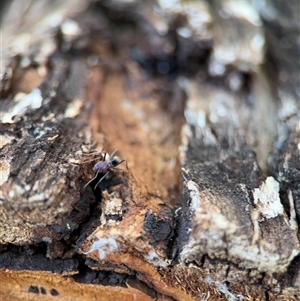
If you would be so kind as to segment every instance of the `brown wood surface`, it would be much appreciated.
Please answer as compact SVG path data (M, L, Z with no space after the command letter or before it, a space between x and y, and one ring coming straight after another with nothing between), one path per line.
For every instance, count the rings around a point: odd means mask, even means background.
M6 300L300 300L299 222L300 206L300 158L299 51L296 41L299 36L299 5L295 2L266 1L266 6L240 1L182 1L177 4L161 1L133 2L113 1L45 1L42 7L38 1L25 1L19 7L17 1L7 4L3 25L3 71L1 84L0 166L1 170L0 219L0 297ZM83 187L93 177L94 151L112 153L116 148L118 157L127 161L118 166L124 170L112 172L94 190L95 182Z

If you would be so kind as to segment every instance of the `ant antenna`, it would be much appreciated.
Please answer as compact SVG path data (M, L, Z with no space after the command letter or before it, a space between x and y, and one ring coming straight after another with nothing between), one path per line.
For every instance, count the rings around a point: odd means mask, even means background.
M121 163L125 162L127 170L129 170L128 166L127 161L128 160L124 159L120 161L116 166L120 165ZM114 169L118 169L119 168L113 167Z
M115 149L110 156L110 158L111 160L116 153L117 151L117 149Z

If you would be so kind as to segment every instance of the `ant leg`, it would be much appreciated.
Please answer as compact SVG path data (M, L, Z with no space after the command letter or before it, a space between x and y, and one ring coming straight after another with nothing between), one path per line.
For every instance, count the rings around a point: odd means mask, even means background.
M103 158L100 157L98 157L96 158L79 163L81 164L90 163L90 162L97 161L103 161L101 159Z
M110 168L114 170L124 171L122 168L112 167Z
M122 175L124 176L124 170L120 168L114 167L110 168L114 170L122 171Z
M103 151L91 151L93 152L86 153L82 153L82 156L88 156L92 155L106 153Z
M97 182L97 183L94 188L95 191L96 188L107 175L108 175L109 171ZM97 174L98 174L98 173L97 172Z
M119 163L125 162L126 168L128 170L129 170L127 161L128 160L124 159Z
M99 158L101 160L103 160L104 155L105 157L106 152L102 150L103 151L94 151L87 153L82 153L82 157L94 157L96 154L98 159Z
M101 152L100 154L102 155L99 157L97 157L93 159L82 162L80 163L82 164L89 163L95 161L104 161L105 157L107 153L105 152Z
M99 171L98 171L94 177L87 183L85 185L83 188L86 188L91 182L97 178Z
M128 166L127 161L128 160L124 159L120 161L116 166L117 166L124 162L126 163L126 167L128 171L129 170ZM115 167L114 166L114 168L115 168Z

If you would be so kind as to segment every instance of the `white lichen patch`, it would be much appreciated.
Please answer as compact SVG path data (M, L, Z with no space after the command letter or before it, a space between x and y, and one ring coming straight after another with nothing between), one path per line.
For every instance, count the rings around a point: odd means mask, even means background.
M186 108L184 113L186 121L191 125L200 126L198 127L204 128L206 125L206 115L205 111L201 110L202 109L196 110L191 107L189 107L189 105L192 106L193 104L193 100L192 100L187 104L187 108Z
M6 145L11 143L14 139L15 138L7 135L0 135L0 149Z
M25 190L26 189L23 189L20 185L14 184L11 187L11 189L9 193L8 192L8 197L12 199L15 199L22 196L24 194Z
M82 31L78 24L78 23L73 20L69 19L66 20L65 19L61 25L61 30L64 35L69 36L78 36Z
M30 203L39 203L44 204L44 201L48 199L48 197L43 193L38 193L40 194L35 194L29 197L27 201Z
M271 218L282 214L286 224L292 231L296 224L292 195L289 193L289 200L291 204L291 218L288 220L283 210L279 197L279 184L271 176L255 191L257 208L248 213L251 223L243 225L239 223L240 219L228 218L212 200L216 196L208 190L202 191L194 181L189 180L185 180L184 185L189 196L189 209L191 213L191 228L186 230L187 235L189 235L188 243L183 247L180 257L183 262L190 261L196 256L201 258L202 254L206 254L211 258L215 258L228 260L237 264L243 268L248 268L271 273L278 272L284 272L290 263L300 250L297 241L297 231L290 232L291 246L289 249L279 249L286 239L284 238L278 242L278 251L274 251L274 244L265 232L263 237L259 226L259 220L263 215L263 220L267 218ZM243 221L248 222L246 216ZM220 202L225 200L219 199Z
M211 38L210 32L208 31L209 25L210 27L212 21L212 17L209 9L209 5L203 1L189 1L167 0L159 0L156 10L157 13L168 15L175 15L180 14L185 15L187 22L185 27L181 27L177 33L183 38L187 38L192 37L197 40L207 40ZM164 27L164 31L158 29L158 31L162 34L166 33L168 28L166 24ZM168 17L164 17L166 18L158 19L161 21L169 18ZM157 20L155 23L158 24ZM157 28L160 26L155 26Z
M80 111L82 107L83 103L81 99L76 99L70 103L67 107L65 113L64 112L65 117L69 118L73 118L79 115Z
M279 116L281 120L285 120L291 117L291 116L299 114L299 99L294 98L291 94L281 89L279 91L280 98L285 100L281 103L281 107L279 109ZM284 76L288 77L288 73Z
M208 284L213 285L217 288L217 290L225 296L228 301L235 301L244 300L245 297L242 295L234 295L234 294L230 292L229 288L224 283L217 280L215 280L210 276L209 276L205 279Z
M258 11L247 1L238 1L228 0L230 1L225 1L222 3L224 12L226 13L228 17L234 17L246 20L256 26L261 26L262 24Z
M97 237L97 238L93 243L90 248L87 252L84 252L82 253L86 255L89 254L95 251L98 251L99 259L102 260L106 258L110 253L119 251L119 246L116 240L113 235L111 235L107 237Z
M41 92L39 89L35 89L32 91L21 100L16 103L18 104L15 105L7 112L3 114L1 119L2 123L13 123L17 121L14 117L18 116L22 116L29 109L30 109L34 110L40 108L42 104L42 97Z
M210 58L209 71L211 75L218 76L224 75L229 65L235 65L241 72L257 70L259 65L263 62L264 56L265 37L263 32L261 19L257 10L246 1L229 1L221 1L219 10L220 22L216 23L213 30L214 34L214 45L212 54ZM232 30L231 27L233 23L238 30Z
M189 180L186 184L188 189L190 193L191 200L191 204L190 205L192 210L194 211L200 209L200 203L201 203L200 199L199 188L197 184L193 181Z
M255 188L253 191L254 203L256 204L256 208L262 217L268 219L277 217L279 215L284 215L284 210L283 206L280 201L279 192L279 183L272 177L268 177L262 184L259 188Z
M290 189L288 192L288 197L290 208L290 218L289 222L291 229L298 231L298 226L296 218L296 213L294 201L292 192Z
M186 159L186 155L188 148L190 138L193 136L191 128L189 124L185 124L182 126L181 133L181 144L179 147L179 151L180 161L182 164L184 163Z
M7 162L3 161L0 161L0 186L1 186L8 180L10 172L10 166ZM3 192L0 192L0 196L2 193Z
M166 267L167 264L166 261L161 258L154 250L150 250L148 254L148 255L145 256L145 258L148 262L157 267Z

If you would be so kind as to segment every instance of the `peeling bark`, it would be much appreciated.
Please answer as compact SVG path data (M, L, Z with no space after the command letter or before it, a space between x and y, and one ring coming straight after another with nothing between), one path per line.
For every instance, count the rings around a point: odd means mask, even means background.
M1 82L1 117L0 140L1 172L0 249L1 297L5 299L51 300L55 296L57 300L115 300L116 296L126 300L298 300L300 283L299 262L300 161L299 86L297 80L299 72L298 52L294 39L298 32L296 3L288 2L284 11L277 0L269 4L273 7L257 7L243 1L195 1L175 3L150 1L146 3L114 1L78 1L50 2L42 9L36 1L29 2L14 13L15 1L8 9L3 27L4 37L10 47L4 47L5 68ZM85 184L94 177L93 167L101 150L111 153L116 149L116 156L127 161L117 167L123 170L109 171L95 190L95 184L106 174L102 173L85 188ZM39 7L42 13L30 18Z

